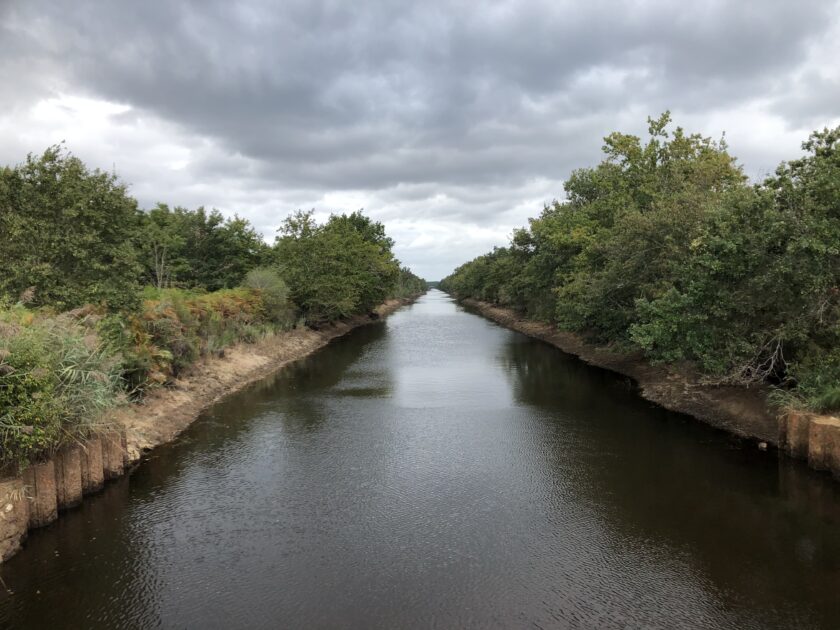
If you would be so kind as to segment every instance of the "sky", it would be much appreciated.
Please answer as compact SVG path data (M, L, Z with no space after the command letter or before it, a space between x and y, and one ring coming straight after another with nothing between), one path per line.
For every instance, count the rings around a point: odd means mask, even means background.
M94 1L0 0L0 164L15 164L59 141L92 167L116 171L144 209L161 202L193 208L203 206L248 218L270 243L280 223L293 210L314 208L318 217L361 209L385 225L400 260L427 279L438 280L458 265L508 240L511 232L553 200L563 198L563 182L573 169L595 165L601 158L602 138L612 131L645 134L648 118L669 109L677 125L727 142L748 175L756 180L801 153L800 144L813 129L840 125L840 0L564 1L494 1L426 0L421 2L288 0Z

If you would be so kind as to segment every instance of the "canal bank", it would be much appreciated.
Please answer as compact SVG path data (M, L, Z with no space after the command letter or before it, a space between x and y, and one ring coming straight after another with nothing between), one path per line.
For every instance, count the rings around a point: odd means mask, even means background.
M219 400L275 372L287 364L305 357L358 327L369 324L389 315L402 306L413 302L414 299L389 299L371 313L328 324L318 329L304 328L269 337L255 344L239 344L227 350L222 358L207 360L194 367L187 378L178 380L174 388L156 390L143 404L124 408L115 414L115 419L126 434L127 464L132 466L138 462L142 455L155 447L173 440L207 408Z
M0 590L0 628L90 629L176 627L227 628L429 628L540 627L788 630L837 628L840 621L840 486L789 459L772 458L722 432L642 400L623 376L590 366L552 346L470 313L436 290L377 324L360 327L322 349L212 406L177 439L154 450L131 475L107 484L103 492L32 535L23 551L0 567L0 577L14 594Z
M101 491L105 481L121 477L138 463L143 455L158 446L172 441L206 409L223 398L322 348L331 341L359 327L377 321L416 299L389 299L371 313L332 323L317 330L304 328L269 336L253 344L239 344L227 349L221 357L208 357L196 364L171 387L153 391L139 404L128 405L113 412L105 422L112 430L85 442L63 449L50 460L29 466L18 477L0 478L0 563L20 551L29 530L51 524L65 511L78 506L85 496Z
M549 343L591 365L609 370L630 378L637 384L640 396L669 410L689 415L712 426L742 438L775 447L788 456L807 461L812 469L829 472L840 481L840 419L806 412L774 409L768 402L769 389L765 387L740 387L705 383L699 374L688 365L654 365L647 361L640 352L630 354L588 343L577 334L561 331L553 325L524 318L514 310L467 298L458 301L466 308L505 327Z

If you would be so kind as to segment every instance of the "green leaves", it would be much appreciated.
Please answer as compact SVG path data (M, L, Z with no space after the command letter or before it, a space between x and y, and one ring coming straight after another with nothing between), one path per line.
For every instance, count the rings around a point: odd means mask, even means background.
M208 212L202 207L192 211L178 206L172 210L165 204L158 204L155 208L141 215L138 245L146 279L159 289L172 287L201 288L210 291L238 286L249 270L265 262L269 249L262 238L246 220L238 217L226 220L216 209Z
M840 366L835 349L840 342L840 129L817 131L803 145L807 156L781 165L774 176L757 186L750 186L723 143L677 129L668 133L669 114L650 121L650 137L646 144L634 136L614 132L604 140L605 159L598 167L575 170L566 183L567 203L553 203L525 229L515 231L510 248L495 251L459 267L441 285L458 295L501 303L605 342L634 343L656 361L673 362L688 359L717 379L741 383L768 381L797 392L805 403L823 410L840 406Z
M217 210L170 208L163 203L143 213L114 175L87 169L82 162L57 145L15 167L0 169L0 354L0 467L30 461L85 433L123 392L137 397L150 388L167 384L201 356L218 355L236 340L250 342L294 325L300 307L309 322L316 325L372 310L388 297L414 295L425 289L425 282L398 264L383 225L358 212L331 216L326 225L317 225L310 213L297 212L286 220L273 250L244 218L225 218Z
M54 305L59 308L72 308L87 303L106 303L115 308L136 305L139 271L134 244L137 220L136 203L115 176L97 170L89 171L79 159L72 156L60 146L53 146L38 157L29 154L24 164L0 170L0 266L4 271L0 278L0 293L16 297L29 287L34 287L34 303Z
M293 300L302 310L308 323L316 325L372 310L396 291L400 277L400 267L391 250L392 242L385 234L383 224L371 220L359 212L348 215L332 215L325 225L316 225L311 212L298 211L286 220L275 243L274 254L278 270L289 286Z
M7 367L0 372L0 467L23 463L54 451L67 441L86 435L97 425L104 411L117 403L120 390L119 364L91 334L84 324L68 318L49 318L18 326L0 335L1 365Z
M243 282L243 286L253 289L259 292L266 317L271 321L290 328L295 319L295 306L291 301L289 288L276 269L268 267L258 267L249 271Z

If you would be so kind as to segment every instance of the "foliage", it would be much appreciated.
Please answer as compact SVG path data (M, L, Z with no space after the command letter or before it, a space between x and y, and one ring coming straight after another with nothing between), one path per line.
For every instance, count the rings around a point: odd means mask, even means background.
M143 213L115 176L88 168L57 145L38 157L29 156L24 164L0 170L0 391L0 467L20 465L46 455L94 429L103 413L123 396L138 397L151 388L169 384L200 357L220 355L234 342L254 342L266 335L291 328L298 318L298 303L306 321L315 325L370 311L389 296L414 296L426 289L424 281L399 265L392 252L393 243L382 225L357 212L331 216L325 225L316 225L310 212L289 216L273 249L244 218L225 219L217 210L170 208L163 204Z
M69 316L40 319L32 313L19 311L15 314L4 313L6 322L0 325L0 451L0 467L19 465L53 452L65 443L89 434L100 422L103 412L119 400L119 369L116 361L92 332L93 318L75 319ZM16 319L17 323L7 323L11 319Z
M119 357L123 376L130 393L136 396L151 388L170 382L201 357L223 354L225 348L238 341L254 342L264 334L279 329L267 316L261 292L245 288L221 290L213 293L200 294L172 289L160 292L159 298L145 300L140 314L117 314L104 319L99 326L99 333L106 341L112 353Z
M294 302L301 308L308 323L315 325L369 311L386 299L395 287L399 278L399 265L391 251L392 241L384 235L384 227L358 212L347 215L332 215L324 225L317 225L311 212L299 211L286 219L274 246L276 264L280 273L289 285Z
M295 320L295 305L291 302L289 289L277 270L269 267L257 267L248 272L242 285L259 292L266 317L271 321L289 328Z
M505 305L601 341L639 347L658 362L692 361L711 378L738 383L770 382L787 390L804 404L820 410L840 409L840 306L840 129L817 131L803 145L806 156L781 165L772 178L750 186L723 143L668 128L668 114L650 122L650 138L644 145L635 137L616 133L605 138L605 160L596 167L575 171L566 183L567 201L548 206L528 227L515 231L510 244L463 265L441 282L444 289L462 297L471 297Z
M176 287L204 289L210 291L238 286L248 271L264 262L269 249L255 229L244 219L237 217L225 220L219 211L213 210L208 213L201 207L193 211L180 207L170 208L165 204L160 204L143 215L141 222L140 255L148 281L158 288Z
M423 293L427 290L427 284L425 280L416 275L407 267L402 266L399 270L399 274L395 285L389 297L398 298L412 298Z
M0 169L0 269L0 293L17 298L28 290L30 300L35 304L50 304L60 309L76 307L88 303L106 303L117 309L136 304L139 270L134 243L137 221L137 205L114 175L95 170L89 171L82 162L59 146L53 146L37 157L30 154L22 165Z

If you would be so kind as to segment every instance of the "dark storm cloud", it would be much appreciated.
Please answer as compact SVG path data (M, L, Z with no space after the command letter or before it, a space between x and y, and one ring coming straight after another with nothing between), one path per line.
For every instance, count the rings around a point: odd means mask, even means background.
M317 199L331 190L365 190L398 207L446 194L452 203L430 204L420 216L489 225L528 196L529 181L563 179L571 169L597 160L602 136L615 129L642 131L645 116L671 108L697 121L708 111L722 111L759 98L773 99L774 110L793 122L835 116L837 85L835 77L796 74L838 18L838 4L821 0L762 2L520 2L482 3L432 0L411 5L400 2L92 2L81 0L71 3L11 2L3 12L0 70L20 80L19 90L0 95L0 104L10 107L63 91L132 106L125 118L151 116L172 123L188 137L211 140L222 154L193 159L188 171L193 178L220 179L253 190L286 190L286 199ZM810 90L820 90L826 98L810 98ZM803 90L790 94L791 81Z

